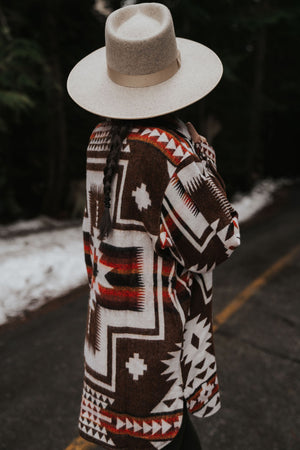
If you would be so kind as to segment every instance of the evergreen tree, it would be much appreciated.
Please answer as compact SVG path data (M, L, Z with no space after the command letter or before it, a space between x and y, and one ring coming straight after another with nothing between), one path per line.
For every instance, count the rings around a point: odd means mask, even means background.
M72 205L65 203L73 181L85 178L85 149L90 131L96 125L98 118L75 105L66 93L66 82L68 74L77 61L92 51L104 45L104 27L107 11L116 9L131 1L102 0L102 14L95 12L95 0L46 0L42 2L35 0L2 0L0 8L0 211L1 221L10 221L20 217L26 218L42 213L59 217L70 217ZM299 64L298 52L300 37L299 29L300 7L298 0L220 0L213 2L206 0L167 0L162 2L170 8L174 19L177 36L195 40L213 49L220 57L224 66L224 75L219 85L206 97L182 111L182 118L193 122L198 129L216 147L219 163L230 195L237 189L249 189L257 178L268 176L296 176L299 172L296 160L300 89L298 80Z
M43 59L41 50L34 40L32 40L20 37L16 37L10 27L5 14L1 7L0 8L0 120L1 145L0 150L0 186L1 192L0 215L8 214L15 218L23 211L16 199L16 187L13 182L13 179L21 169L21 167L15 167L13 162L12 147L12 138L14 131L22 121L35 108L35 96L37 89L37 76L42 72ZM21 20L16 12L13 18L17 21Z
M10 34L13 38L13 44L4 43L1 47L1 53L6 52L8 61L5 76L0 78L1 103L7 110L9 101L10 114L3 114L0 142L5 158L1 179L2 198L13 197L13 207L11 202L2 203L1 212L2 220L12 220L20 216L25 218L40 213L61 217L66 215L66 201L71 179L82 178L84 174L84 148L91 126L95 125L97 118L84 114L68 97L66 90L66 80L69 72L79 59L103 44L104 18L94 12L94 1L81 0L75 3L70 0L48 0L44 2L33 0L7 0L2 2L2 33L7 40ZM18 77L18 89L12 89Z

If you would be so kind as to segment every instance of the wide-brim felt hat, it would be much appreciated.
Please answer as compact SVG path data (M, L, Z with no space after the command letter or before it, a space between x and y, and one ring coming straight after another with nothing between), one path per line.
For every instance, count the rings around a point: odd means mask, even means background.
M121 8L108 15L105 27L105 46L94 51L78 62L70 73L67 82L67 89L70 96L79 106L92 113L109 118L124 119L141 119L159 116L179 110L197 101L206 95L218 84L223 72L222 64L218 56L206 46L192 40L176 37L171 13L166 6L158 3L142 3Z

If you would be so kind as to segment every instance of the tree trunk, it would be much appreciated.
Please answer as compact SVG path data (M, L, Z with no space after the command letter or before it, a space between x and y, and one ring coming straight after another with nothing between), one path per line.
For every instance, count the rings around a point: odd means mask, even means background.
M257 38L255 46L253 81L253 85L251 93L250 104L249 131L249 146L247 154L247 170L249 175L250 181L252 181L261 175L262 168L260 158L259 156L261 152L262 138L261 133L262 135L263 101L263 85L265 66L265 60L267 45L267 34L265 25L261 25L257 32ZM268 0L267 0L261 4L262 9L261 12L266 11Z
M62 211L66 188L66 165L68 149L67 140L66 121L64 101L65 93L65 88L62 82L62 78L61 67L59 59L59 43L57 37L57 31L55 25L55 12L49 5L47 21L46 21L49 50L48 69L49 88L46 107L48 110L48 119L46 128L47 132L47 138L46 145L48 156L48 174L47 185L43 205L44 213L54 216L59 216Z

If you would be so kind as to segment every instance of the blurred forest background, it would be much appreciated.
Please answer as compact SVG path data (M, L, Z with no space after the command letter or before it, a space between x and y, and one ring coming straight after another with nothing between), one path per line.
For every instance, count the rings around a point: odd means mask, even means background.
M73 66L85 55L104 45L104 28L106 17L109 12L122 6L124 2L112 0L0 0L0 222L7 223L21 218L26 219L42 214L61 219L82 216L81 203L84 192L85 166L85 151L90 133L98 120L96 116L84 111L71 101L66 91L66 79ZM299 76L300 20L300 0L170 0L161 2L171 8L177 36L193 39L210 47L218 54L224 64L224 75L218 87L205 98L183 112L182 119L191 121L216 149L219 166L230 196L235 192L249 190L256 181L268 177L295 177L299 175L298 145L300 92Z

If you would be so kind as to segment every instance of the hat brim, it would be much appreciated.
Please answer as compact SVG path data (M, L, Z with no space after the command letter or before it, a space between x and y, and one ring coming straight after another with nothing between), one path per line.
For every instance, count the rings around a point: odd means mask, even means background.
M67 82L67 90L72 99L80 106L90 112L104 117L120 119L141 119L159 116L179 110L197 101L205 96L218 84L223 72L223 66L217 55L209 48L197 42L181 38L176 38L181 57L181 67L172 77L161 83L152 86L140 88L124 87L115 83L109 78L106 68L106 51L103 47L91 53L77 63L70 73Z

